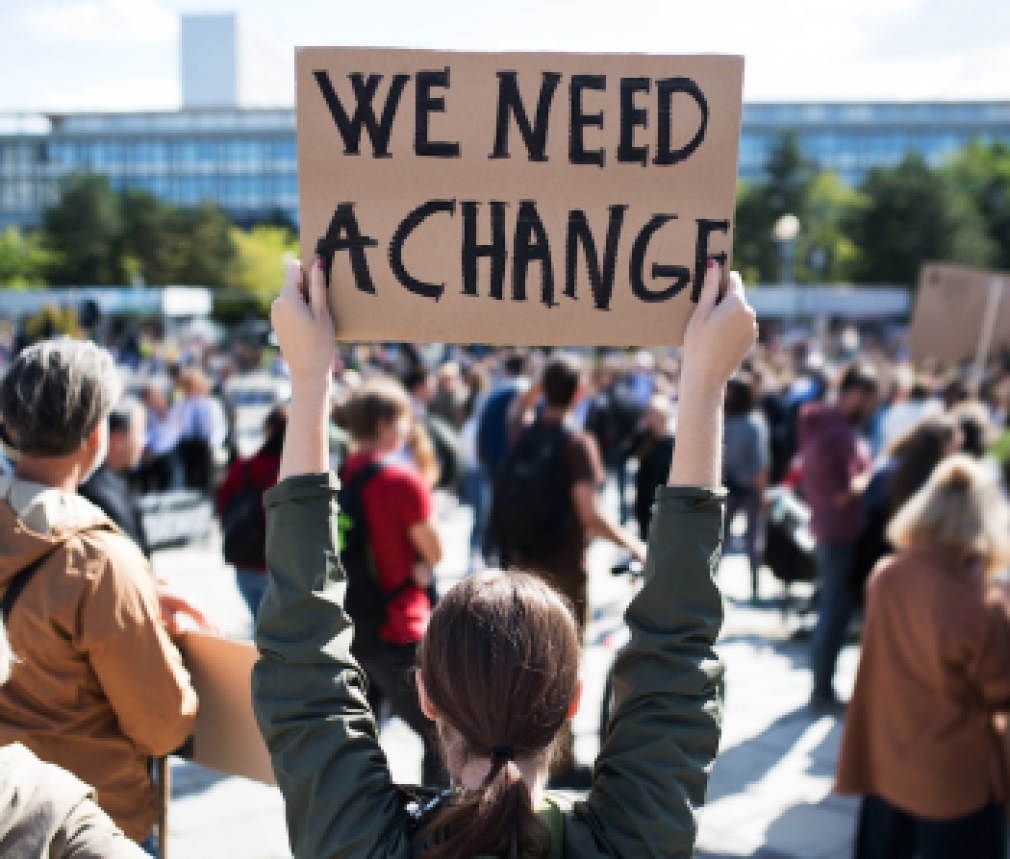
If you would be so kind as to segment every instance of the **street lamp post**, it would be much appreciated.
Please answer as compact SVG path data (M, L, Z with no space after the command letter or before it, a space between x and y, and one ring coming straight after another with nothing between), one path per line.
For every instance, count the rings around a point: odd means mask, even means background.
M779 217L773 226L773 238L779 244L780 258L780 280L783 286L793 287L795 296L794 302L794 323L799 314L798 295L795 291L794 276L794 253L795 241L799 234L801 226L799 219L793 214L787 213Z

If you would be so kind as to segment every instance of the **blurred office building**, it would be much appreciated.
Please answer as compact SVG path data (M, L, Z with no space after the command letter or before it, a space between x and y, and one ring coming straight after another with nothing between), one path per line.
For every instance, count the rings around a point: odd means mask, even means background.
M183 105L177 112L0 114L0 225L37 226L44 208L57 200L61 178L80 171L106 174L115 188L142 188L165 200L188 207L207 199L217 203L239 224L284 217L296 226L298 217L295 117L292 107L240 108L237 87L240 54L236 15L182 16L180 58ZM820 168L834 170L847 184L857 184L872 167L895 165L910 151L920 152L931 165L940 162L973 139L1010 141L1010 101L974 102L844 103L746 103L743 109L739 178L749 182L763 177L770 153L785 132L793 132L802 150Z

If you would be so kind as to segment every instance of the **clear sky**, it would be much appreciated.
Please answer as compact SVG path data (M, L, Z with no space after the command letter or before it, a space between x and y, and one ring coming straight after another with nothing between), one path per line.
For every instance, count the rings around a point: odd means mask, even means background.
M247 106L290 106L293 102L293 46L298 45L351 45L496 50L516 49L667 53L734 53L746 56L745 97L750 100L833 100L1010 99L1010 0L692 0L508 0L430 0L167 0L0 0L0 111L173 109L180 106L178 43L180 13L236 12L239 17L240 102Z

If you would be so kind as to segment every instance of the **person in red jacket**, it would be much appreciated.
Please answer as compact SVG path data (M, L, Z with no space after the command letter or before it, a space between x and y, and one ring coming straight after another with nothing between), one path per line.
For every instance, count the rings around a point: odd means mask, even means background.
M432 491L419 472L399 457L408 439L414 420L409 396L399 383L391 379L373 378L352 394L346 413L353 448L340 473L341 483L348 488L366 468L371 475L359 489L371 554L380 589L388 595L384 618L374 633L365 634L363 626L356 629L352 651L369 677L371 701L388 700L393 714L399 716L421 737L424 744L423 770L424 784L443 782L442 767L430 724L421 711L413 681L418 645L426 630L431 613L430 586L434 583L433 570L442 557L442 543L434 522Z
M267 584L267 570L265 556L265 517L262 500L263 494L276 484L280 465L280 457L288 416L288 405L278 405L268 415L265 422L265 442L251 458L235 460L219 488L217 496L217 510L222 522L225 561L235 567L237 585L254 619Z

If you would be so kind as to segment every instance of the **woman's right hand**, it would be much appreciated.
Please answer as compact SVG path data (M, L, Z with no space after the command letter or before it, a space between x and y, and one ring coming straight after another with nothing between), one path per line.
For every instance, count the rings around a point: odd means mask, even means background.
M755 313L746 300L741 279L737 272L730 272L728 292L720 301L721 266L710 259L698 304L685 332L684 341L684 376L708 389L720 389L734 373L755 342L757 329Z

